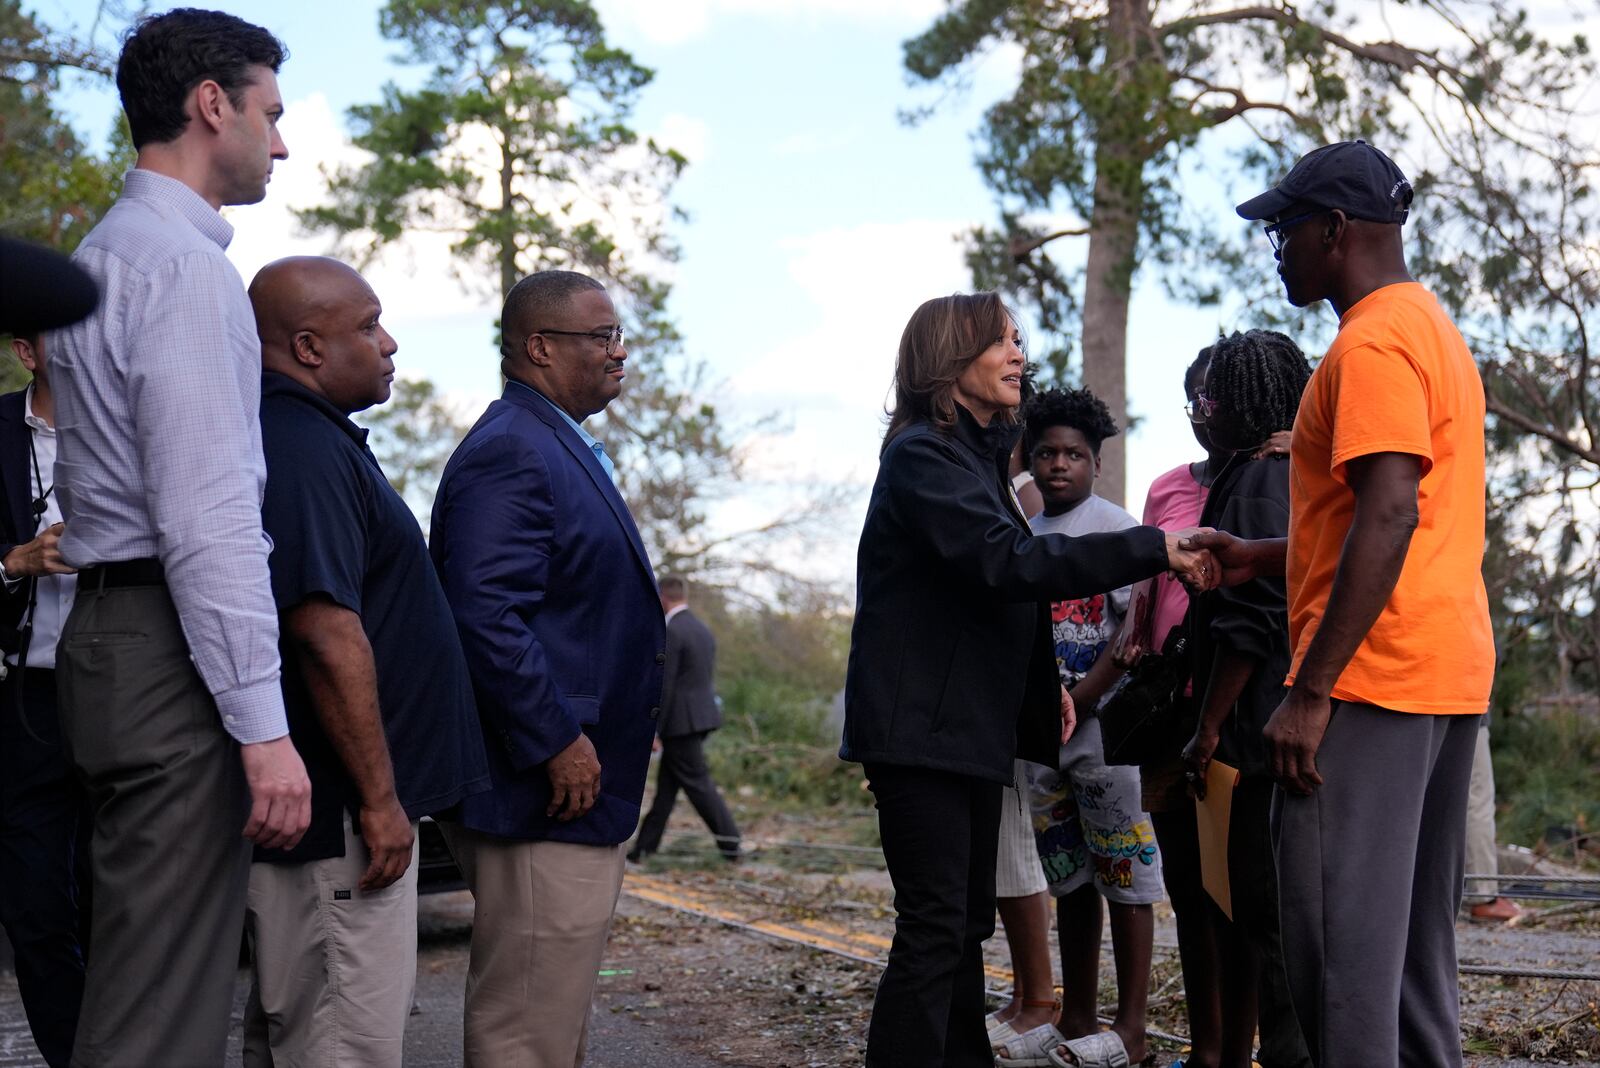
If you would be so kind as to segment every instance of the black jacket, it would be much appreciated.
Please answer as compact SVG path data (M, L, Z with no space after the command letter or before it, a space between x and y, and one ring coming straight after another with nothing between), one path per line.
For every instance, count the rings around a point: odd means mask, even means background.
M1252 777L1269 774L1262 729L1285 695L1284 684L1290 662L1285 579L1280 576L1257 578L1237 586L1223 587L1195 599L1190 618L1196 701L1203 701L1218 645L1253 656L1259 663L1220 731L1216 757ZM1285 457L1240 462L1224 471L1211 489L1200 522L1246 539L1287 537L1289 514L1289 462Z
M913 425L896 436L883 453L858 550L857 601L846 684L844 736L840 754L846 760L927 767L1010 784L1015 756L1054 766L1058 759L1060 686L1050 638L1048 601L1112 590L1161 572L1168 566L1164 538L1155 527L1077 537L1032 535L1005 477L1014 431L1001 426L982 427L960 409L958 425L948 434L927 423Z
M722 726L722 718L716 700L713 682L716 650L716 642L709 628L687 608L672 617L666 626L665 659L660 719L657 732L664 738L709 732Z
M25 421L26 390L0 395L0 559L18 545L31 541L35 536L36 520L31 510L33 495L30 446L31 432ZM32 579L17 584L9 592L0 587L0 649L7 653L16 651L19 640L18 629L27 606ZM46 473L46 486L51 481Z

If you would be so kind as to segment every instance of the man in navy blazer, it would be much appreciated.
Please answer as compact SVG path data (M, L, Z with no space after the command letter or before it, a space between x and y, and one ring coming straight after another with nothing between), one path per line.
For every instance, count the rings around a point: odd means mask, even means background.
M511 289L501 315L503 398L491 404L449 460L435 500L430 547L465 649L487 743L493 788L464 801L460 821L443 827L476 899L465 1009L465 1057L468 1068L511 1064L569 1068L582 1063L590 1000L625 867L622 846L637 825L662 685L665 635L652 568L627 506L613 484L611 460L580 424L618 397L627 354L616 309L600 283L574 272L547 271L524 278Z

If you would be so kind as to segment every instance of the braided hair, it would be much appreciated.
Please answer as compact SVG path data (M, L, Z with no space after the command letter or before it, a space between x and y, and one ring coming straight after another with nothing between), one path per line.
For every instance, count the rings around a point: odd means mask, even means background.
M1103 440L1119 434L1119 429L1107 405L1089 390L1085 389L1051 389L1040 392L1029 399L1024 409L1025 428L1024 437L1024 452L1030 454L1048 429L1055 426L1071 427L1081 432L1097 457Z
M1242 442L1263 443L1275 432L1292 429L1302 393L1312 372L1307 359L1295 343L1284 334L1270 330L1254 329L1220 338L1210 347L1211 358L1206 380L1207 397L1218 404L1226 418L1228 437Z
M1204 382L1207 369L1212 356L1213 346L1207 346L1199 350L1197 355L1187 368L1183 379L1186 398L1192 399L1192 395L1203 390Z

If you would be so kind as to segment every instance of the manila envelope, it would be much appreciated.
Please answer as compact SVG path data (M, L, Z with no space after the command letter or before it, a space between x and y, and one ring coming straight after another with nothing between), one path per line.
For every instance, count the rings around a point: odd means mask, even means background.
M1235 768L1214 759L1207 766L1205 799L1195 799L1202 879L1203 886L1231 922L1233 918L1228 865L1228 840L1232 795L1240 776Z

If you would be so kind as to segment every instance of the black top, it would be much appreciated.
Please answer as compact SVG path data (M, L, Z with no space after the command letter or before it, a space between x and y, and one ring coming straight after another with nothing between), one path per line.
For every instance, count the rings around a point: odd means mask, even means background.
M274 545L269 561L275 600L281 614L318 593L358 613L373 651L380 709L400 801L411 819L442 812L489 785L482 737L458 633L415 517L387 481L366 444L366 433L327 401L285 376L270 372L263 375L261 425L268 474L263 503L263 524ZM291 736L305 763L312 785L312 825L293 851L257 850L257 860L300 862L343 855L343 812L360 808L355 787L323 731L293 653L283 641L283 687Z
M716 700L714 686L716 642L709 628L686 607L666 623L665 662L658 734L665 738L708 732L721 727L722 719Z
M30 335L37 332L71 325L89 316L98 304L99 294L93 279L82 269L57 252L31 243L0 236L0 334Z
M1285 695L1284 684L1291 658L1288 636L1286 586L1283 576L1258 578L1235 586L1223 587L1195 599L1190 617L1196 701L1202 700L1208 684L1217 647L1222 645L1255 658L1260 662L1221 729L1216 757L1252 777L1270 774L1262 731ZM1245 539L1286 538L1289 519L1289 463L1285 457L1245 461L1225 469L1212 487L1202 513L1201 524L1223 530Z
M31 504L35 490L31 465L31 429L25 421L27 389L0 396L0 559L18 545L31 541L36 535L41 520L31 512ZM17 651L20 640L19 627L26 611L34 578L30 578L11 586L0 585L0 656Z
M842 758L849 760L925 767L1010 783L1014 756L1053 766L1058 760L1060 687L1051 641L1048 602L1122 587L1167 569L1164 535L1152 526L1078 537L1032 534L1010 488L1006 467L1016 430L999 426L984 428L960 408L957 426L947 433L928 423L913 424L895 437L883 452L858 551L857 604L849 658Z

